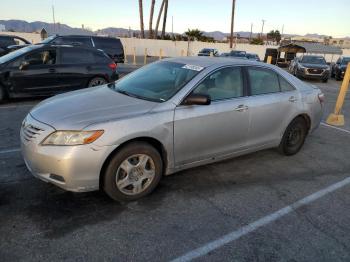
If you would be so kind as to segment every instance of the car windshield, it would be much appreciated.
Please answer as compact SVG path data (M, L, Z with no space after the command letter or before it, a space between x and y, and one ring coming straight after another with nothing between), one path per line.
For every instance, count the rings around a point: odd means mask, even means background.
M163 102L168 100L175 94L204 68L199 66L179 63L164 61L157 62L144 67L134 72L119 80L113 85L110 87L118 92L141 99L157 102Z
M213 49L203 49L199 52L204 53L208 53L213 52Z
M326 64L326 62L324 58L322 57L318 57L306 56L302 58L301 63L312 64Z
M343 58L342 64L345 65L347 65L350 61L350 57L346 58Z
M5 56L0 57L0 64L2 64L10 61L22 55L23 54L32 50L36 48L33 46L27 46L29 47L24 47L8 54L4 55ZM38 46L37 48L39 48Z
M45 39L40 43L45 44L46 44L50 42L55 38L56 38L55 34L54 36L51 36Z

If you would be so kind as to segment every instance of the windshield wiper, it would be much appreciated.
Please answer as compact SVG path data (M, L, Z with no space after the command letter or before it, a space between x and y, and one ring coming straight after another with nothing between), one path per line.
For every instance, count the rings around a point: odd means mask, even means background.
M132 93L130 93L124 90L115 88L116 91L122 94L132 97L143 100L145 100L153 102L163 102L166 100L162 99L157 99L140 96Z

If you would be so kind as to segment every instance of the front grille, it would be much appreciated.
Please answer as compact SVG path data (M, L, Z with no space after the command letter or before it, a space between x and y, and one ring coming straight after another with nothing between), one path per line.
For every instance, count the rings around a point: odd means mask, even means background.
M324 70L322 69L307 69L308 73L311 74L322 74Z
M22 127L22 136L25 141L31 141L37 137L38 135L44 131L44 129L40 128L30 124L26 125L27 126Z

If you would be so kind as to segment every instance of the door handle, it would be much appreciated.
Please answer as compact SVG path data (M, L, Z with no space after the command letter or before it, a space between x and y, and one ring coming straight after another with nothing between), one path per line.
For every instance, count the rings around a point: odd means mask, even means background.
M243 112L247 110L248 110L248 106L244 105L240 105L233 110L239 112Z
M289 98L289 102L293 102L293 103L297 101L298 99L296 97L292 96Z
M55 73L57 71L55 69L51 68L47 71L49 71L49 73Z

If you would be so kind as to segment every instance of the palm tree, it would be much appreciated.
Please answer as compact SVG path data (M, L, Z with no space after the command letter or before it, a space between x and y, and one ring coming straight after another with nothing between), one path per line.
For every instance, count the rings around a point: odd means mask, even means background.
M156 39L158 35L158 30L161 17L164 7L165 3L166 0L163 0L160 8L156 24L155 31L154 39Z
M188 38L189 41L200 40L203 36L203 32L202 32L198 29L187 29L189 30L185 32L185 34Z
M141 34L141 38L145 38L144 29L143 13L143 1L141 0L139 0L139 8L140 24Z
M164 14L163 19L163 25L161 37L163 40L165 36L166 31L165 33L166 27L167 18L168 4L168 0L165 0Z
M152 29L153 18L154 12L155 0L152 0L151 3L150 17L149 24L149 38L152 39L153 37L153 27Z
M230 47L232 50L233 44L234 28L234 19L235 7L236 1L234 0L232 2L232 9L231 22L231 26L230 41Z

